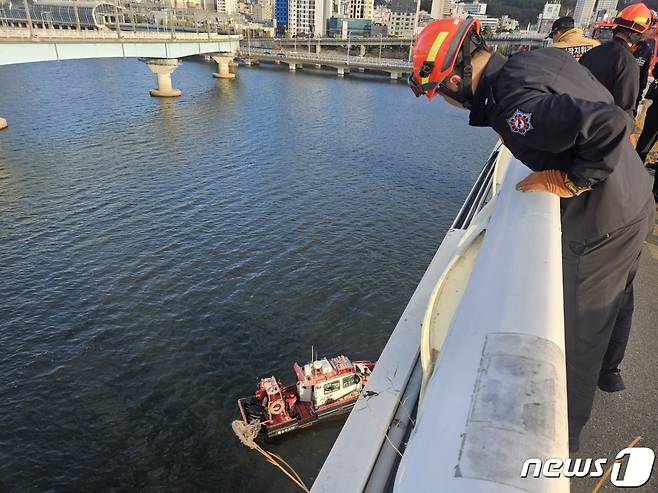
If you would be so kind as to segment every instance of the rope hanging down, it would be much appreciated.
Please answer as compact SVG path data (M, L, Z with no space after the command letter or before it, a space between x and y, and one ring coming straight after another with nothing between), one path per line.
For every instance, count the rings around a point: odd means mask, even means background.
M300 477L286 461L278 455L272 452L266 450L257 444L255 440L260 430L261 426L260 422L254 421L248 425L241 420L234 420L232 423L232 428L235 434L242 443L249 448L255 450L265 457L270 463L279 469L305 493L311 493Z

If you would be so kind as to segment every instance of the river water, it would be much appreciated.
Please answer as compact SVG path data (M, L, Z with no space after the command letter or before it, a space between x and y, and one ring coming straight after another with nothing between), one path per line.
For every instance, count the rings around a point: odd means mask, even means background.
M174 100L150 98L147 90L155 84L154 76L137 60L82 60L0 67L0 113L11 126L0 134L0 491L23 492L61 491L230 492L295 491L289 482L259 456L236 442L229 425L237 416L235 399L252 391L257 377L276 374L285 381L293 380L292 362L308 360L312 344L321 356L343 353L354 358L376 359L495 141L493 132L466 126L466 114L441 102L415 99L403 83L358 75L338 79L334 73L305 70L290 74L285 65L240 69L237 81L212 80L215 65L187 60L173 75L184 96ZM286 436L271 445L311 484L341 427L338 421Z

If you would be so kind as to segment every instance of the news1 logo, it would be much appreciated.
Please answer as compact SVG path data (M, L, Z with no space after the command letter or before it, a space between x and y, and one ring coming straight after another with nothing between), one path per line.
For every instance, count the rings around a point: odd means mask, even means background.
M603 476L608 459L554 458L543 461L532 457L524 462L521 472L521 478L533 477L538 478L542 476L548 478L557 478L563 476L568 478L589 476L595 478ZM612 465L610 480L614 486L622 488L635 488L640 487L647 483L651 476L655 458L654 452L651 448L635 447L631 448L625 448L618 453ZM533 472L529 474L532 466Z

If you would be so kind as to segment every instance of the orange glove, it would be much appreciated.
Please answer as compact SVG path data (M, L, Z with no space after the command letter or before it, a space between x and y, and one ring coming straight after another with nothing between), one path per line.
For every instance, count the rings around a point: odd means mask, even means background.
M516 185L516 189L523 192L535 192L546 191L564 198L569 198L575 195L565 184L567 177L566 173L558 170L544 170L546 171L534 172L532 173Z

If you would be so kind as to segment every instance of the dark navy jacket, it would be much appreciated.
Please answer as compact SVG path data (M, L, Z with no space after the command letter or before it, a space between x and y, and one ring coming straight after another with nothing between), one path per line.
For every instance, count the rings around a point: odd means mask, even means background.
M640 70L636 60L626 43L617 37L590 50L581 57L579 61L590 70L599 81L613 95L615 103L633 117L639 92L640 76Z
M477 88L470 116L470 124L476 126L490 126L497 131L514 156L534 171L557 169L565 171L573 182L580 186L591 185L593 189L576 197L562 200L562 230L566 239L587 242L646 218L647 206L652 199L650 179L628 138L633 123L626 113L614 104L610 94L587 69L574 60L572 56L561 50L546 48L515 55L508 59L498 54L493 54L484 71Z
M641 100L648 81L648 76L653 56L653 46L646 40L641 40L635 47L633 54L639 69L639 91L636 106L640 103Z

